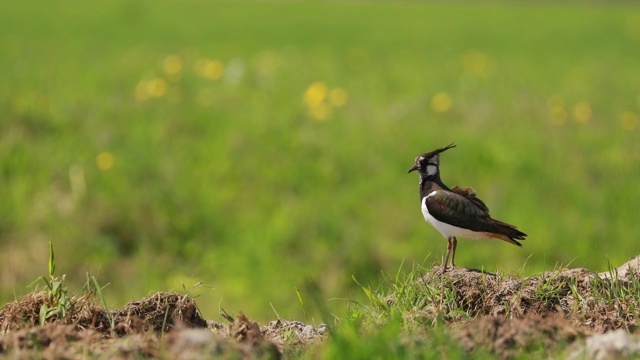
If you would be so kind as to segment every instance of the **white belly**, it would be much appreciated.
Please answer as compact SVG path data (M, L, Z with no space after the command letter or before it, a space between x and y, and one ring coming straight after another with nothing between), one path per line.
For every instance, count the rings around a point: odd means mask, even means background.
M436 191L434 191L422 200L421 206L423 215L426 221L432 225L440 234L446 238L456 237L460 237L472 239L490 239L493 237L491 235L483 232L477 232L470 230L454 226L440 221L435 218L430 214L426 205L426 200L427 198L435 195Z

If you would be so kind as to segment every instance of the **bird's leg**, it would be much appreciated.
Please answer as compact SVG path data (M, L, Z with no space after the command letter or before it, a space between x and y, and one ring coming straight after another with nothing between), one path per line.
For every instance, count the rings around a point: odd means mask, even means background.
M452 258L451 263L452 267L454 267L456 266L454 261L455 257L456 250L457 244L457 238L455 237L453 237L452 240L453 241L452 246Z
M451 238L448 238L447 252L443 266L443 273L445 273L447 269L448 261L452 246L452 242Z

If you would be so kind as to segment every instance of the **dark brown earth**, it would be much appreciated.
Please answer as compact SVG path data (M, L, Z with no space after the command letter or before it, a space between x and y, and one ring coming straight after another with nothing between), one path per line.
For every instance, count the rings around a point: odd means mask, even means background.
M30 294L19 300L8 304L0 309L0 359L3 354L18 358L31 358L36 357L77 359L89 357L115 358L164 357L168 358L197 359L218 355L234 358L281 358L283 354L294 354L309 344L324 339L325 327L315 328L297 321L275 320L262 327L242 314L234 318L225 314L228 324L207 321L201 317L196 304L189 296L168 292L160 292L141 300L128 303L123 309L110 311L114 326L112 330L106 310L83 298L74 301L65 318L39 326L39 309L47 298L44 292Z
M46 292L35 292L0 308L0 357L7 355L17 358L126 358L153 357L193 359L215 356L239 358L272 358L291 357L302 353L309 345L324 341L328 334L325 326L316 327L295 321L275 320L262 326L241 314L233 318L225 313L226 324L203 320L192 297L168 292L160 292L138 301L131 302L121 309L108 311L96 304L91 293L72 301L63 319L50 318L44 326L39 325L39 310L47 298ZM592 334L602 334L611 330L622 329L627 333L637 329L637 316L625 301L607 300L613 281L619 290L637 285L640 274L640 256L612 272L597 274L584 269L567 269L524 278L506 277L470 269L456 268L441 276L441 267L433 268L417 282L421 287L441 283L442 289L454 297L456 301L434 301L405 315L409 321L424 324L426 320L442 319L468 354L482 348L505 359L530 346L579 343ZM388 297L387 302L392 305L396 299Z

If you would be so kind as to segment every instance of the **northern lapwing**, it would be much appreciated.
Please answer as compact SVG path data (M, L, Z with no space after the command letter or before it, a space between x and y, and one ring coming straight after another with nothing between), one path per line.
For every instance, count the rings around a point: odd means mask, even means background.
M422 213L426 221L436 228L448 241L446 258L443 267L443 273L447 271L448 260L451 252L451 265L455 268L455 253L457 245L457 237L476 239L499 239L521 247L523 245L516 240L524 240L527 235L508 224L491 218L489 210L483 201L478 198L474 189L469 187L457 187L449 188L441 181L439 167L439 154L454 147L454 143L445 147L417 156L415 160L415 165L409 169L408 173L418 171L420 175L419 188Z

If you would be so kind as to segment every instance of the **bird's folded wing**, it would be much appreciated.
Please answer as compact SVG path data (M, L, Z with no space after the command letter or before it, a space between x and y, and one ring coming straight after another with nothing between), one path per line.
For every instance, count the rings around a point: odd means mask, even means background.
M476 196L476 190L471 187L464 187L454 186L451 190L456 193L464 197L468 200L472 202L477 206L487 213L489 213L489 210L485 203Z
M494 221L490 216L486 207L482 201L473 195L473 200L458 193L459 192L437 191L433 194L426 197L425 204L430 214L437 220L459 227L481 232L495 232L495 227Z

